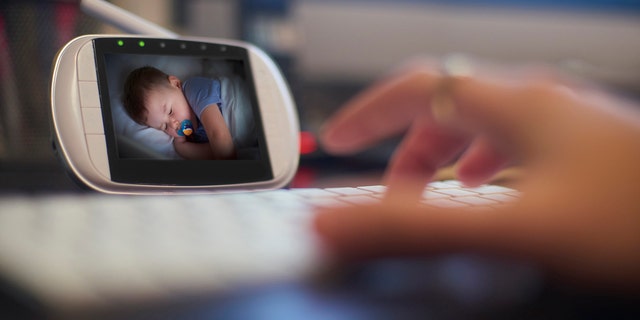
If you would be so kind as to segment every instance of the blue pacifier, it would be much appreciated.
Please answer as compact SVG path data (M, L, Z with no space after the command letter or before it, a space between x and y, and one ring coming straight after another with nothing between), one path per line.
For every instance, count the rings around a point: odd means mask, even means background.
M180 136L190 136L193 132L193 126L191 121L187 119L182 121L180 127L177 131L177 134Z

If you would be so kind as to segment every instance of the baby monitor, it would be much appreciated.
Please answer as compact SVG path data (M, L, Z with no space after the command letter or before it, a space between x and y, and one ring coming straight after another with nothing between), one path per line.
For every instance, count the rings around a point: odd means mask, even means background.
M51 85L52 134L56 151L74 177L88 187L102 192L131 194L201 192L271 189L285 186L293 176L298 166L299 150L299 126L295 106L286 82L276 65L264 52L252 45L239 41L204 38L171 38L126 35L85 35L72 40L60 50L54 62ZM186 157L175 149L176 139L191 139L203 125L197 115L180 123L177 135L134 119L124 105L125 83L132 72L143 67L151 67L167 74L183 83L191 78L210 79L216 85L210 89L197 91L196 95L216 94L217 100L213 107L217 107L233 140L235 151L233 159L220 160ZM188 140L192 143L215 144L217 141L202 141ZM169 115L171 106L169 99L165 107Z

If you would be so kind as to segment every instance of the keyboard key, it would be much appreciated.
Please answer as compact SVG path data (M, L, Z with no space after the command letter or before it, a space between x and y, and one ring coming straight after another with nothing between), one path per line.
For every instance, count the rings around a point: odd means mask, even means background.
M434 193L438 193L456 197L469 196L477 196L478 194L474 192L463 189L456 188L448 189L441 188L433 191Z
M386 192L387 188L386 186L377 185L375 186L361 186L356 188L359 189L369 191L374 193L381 194Z
M316 188L302 188L300 189L291 189L290 192L296 195L304 197L334 197L335 193L334 192L330 192L324 189Z
M451 182L452 181L435 181L430 183L429 183L427 187L433 189L446 189L459 188L459 185Z
M439 199L448 198L451 196L444 193L435 192L431 190L428 189L423 192L422 197L423 199L428 200Z
M367 195L355 195L353 196L345 196L338 198L340 200L351 204L360 205L365 205L374 204L380 202L380 199Z
M480 197L466 196L464 197L456 197L452 199L455 201L465 203L474 206L488 206L492 205L499 204L499 202L489 199L482 198Z
M517 199L518 198L512 195L501 193L493 193L491 194L484 194L480 197L489 199L502 203L506 203L511 202Z
M341 195L368 195L373 193L374 192L365 189L357 188L346 187L342 188L327 188L323 190Z
M468 189L468 190L479 193L480 194L498 194L512 191L513 189L495 185L484 185L477 187Z

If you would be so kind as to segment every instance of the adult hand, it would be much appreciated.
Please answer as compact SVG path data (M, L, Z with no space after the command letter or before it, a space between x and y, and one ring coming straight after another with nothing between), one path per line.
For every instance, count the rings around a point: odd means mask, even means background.
M430 105L443 78L430 64L420 63L407 66L364 92L349 103L325 125L322 138L325 149L336 154L349 154L371 146L382 139L405 132L405 138L398 148L387 171L388 196L381 204L324 210L316 218L316 228L334 257L340 260L363 259L390 256L422 255L465 251L529 260L566 279L602 285L640 289L640 118L637 107L584 84L577 84L547 72L518 71L487 75L477 73L472 77L457 78L448 92L455 111L443 119L435 119ZM482 184L507 164L517 163L524 171L514 187L523 193L518 200L508 205L485 212L475 212L465 208L437 209L417 205L417 197L439 168L456 160L457 178L468 185Z

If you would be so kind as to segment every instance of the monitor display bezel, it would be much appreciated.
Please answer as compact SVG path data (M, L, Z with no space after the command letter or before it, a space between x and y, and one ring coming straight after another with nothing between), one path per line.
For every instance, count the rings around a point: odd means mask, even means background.
M255 78L251 71L251 63L247 49L242 47L224 44L183 40L143 38L97 38L93 40L100 97L111 181L119 183L145 185L193 186L225 185L268 181L274 178L271 165L254 82ZM259 159L209 160L169 160L124 158L120 156L118 150L119 146L114 125L112 93L120 88L110 88L107 69L115 67L108 65L106 55L145 55L163 57L183 57L205 58L242 64L244 81L253 112L257 132Z

